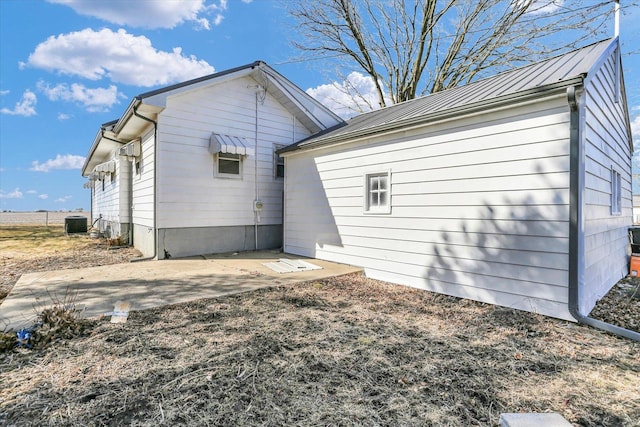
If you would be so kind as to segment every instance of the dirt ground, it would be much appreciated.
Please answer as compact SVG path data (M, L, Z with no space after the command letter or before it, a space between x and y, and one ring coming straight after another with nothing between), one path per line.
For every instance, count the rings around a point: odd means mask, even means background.
M107 318L84 323L73 339L60 339L33 350L21 348L0 354L0 425L231 425L254 426L293 425L355 425L496 426L501 412L558 412L577 426L637 426L640 419L640 345L591 328L532 314L379 282L357 274L132 313L125 324L111 324ZM14 277L29 270L29 266L3 258L3 276L16 265ZM32 260L31 266L57 265L57 261ZM97 247L93 241L87 250L124 253ZM629 286L620 291L633 302Z

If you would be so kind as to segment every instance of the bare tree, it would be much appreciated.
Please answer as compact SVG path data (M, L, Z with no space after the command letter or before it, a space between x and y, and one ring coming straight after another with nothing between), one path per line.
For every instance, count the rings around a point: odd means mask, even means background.
M487 73L529 63L542 57L560 53L603 37L614 9L612 1L573 0L295 0L288 3L290 11L297 21L301 36L295 44L305 54L335 61L342 65L342 69L357 68L373 80L380 106L402 102L427 93L440 91L466 83ZM359 94L351 92L352 96L364 98Z

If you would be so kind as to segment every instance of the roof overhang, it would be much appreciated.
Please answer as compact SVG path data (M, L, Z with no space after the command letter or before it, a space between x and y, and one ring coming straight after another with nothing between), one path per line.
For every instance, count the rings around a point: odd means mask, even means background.
M408 119L395 121L371 128L360 129L353 132L341 132L341 129L348 130L348 126L338 125L319 135L315 135L298 143L285 147L278 151L278 155L286 156L297 152L321 148L331 145L335 145L353 142L366 138L407 131L417 128L485 113L489 110L505 108L510 108L517 104L525 104L533 102L538 102L542 99L549 97L566 96L566 88L572 86L582 86L586 75L581 75L560 82L484 100L449 109L426 114Z

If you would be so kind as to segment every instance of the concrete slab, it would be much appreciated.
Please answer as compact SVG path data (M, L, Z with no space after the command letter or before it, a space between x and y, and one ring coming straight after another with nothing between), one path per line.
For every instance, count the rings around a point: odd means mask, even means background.
M249 291L266 287L325 278L360 271L357 267L313 259L305 259L323 269L280 274L261 264L268 262L275 262L282 258L304 259L276 251L259 251L245 253L213 255L198 257L120 264L69 270L61 270L26 274L21 277L0 307L0 329L17 329L34 324L38 310L50 304L54 298L62 302L66 296L73 297L76 306L82 308L86 317L97 317L113 311L117 302L128 302L131 310L141 310L159 306L180 303L202 298L209 298Z
M500 427L568 427L573 426L563 417L557 413L504 413L500 415Z

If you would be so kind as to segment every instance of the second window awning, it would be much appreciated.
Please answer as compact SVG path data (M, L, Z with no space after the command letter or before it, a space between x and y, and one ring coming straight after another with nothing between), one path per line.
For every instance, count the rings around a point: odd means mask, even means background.
M94 170L96 172L110 173L114 173L116 168L115 161L112 160L107 162L97 165Z
M237 154L245 156L254 154L253 146L245 139L241 137L212 133L209 144L209 150L212 154L221 153Z

